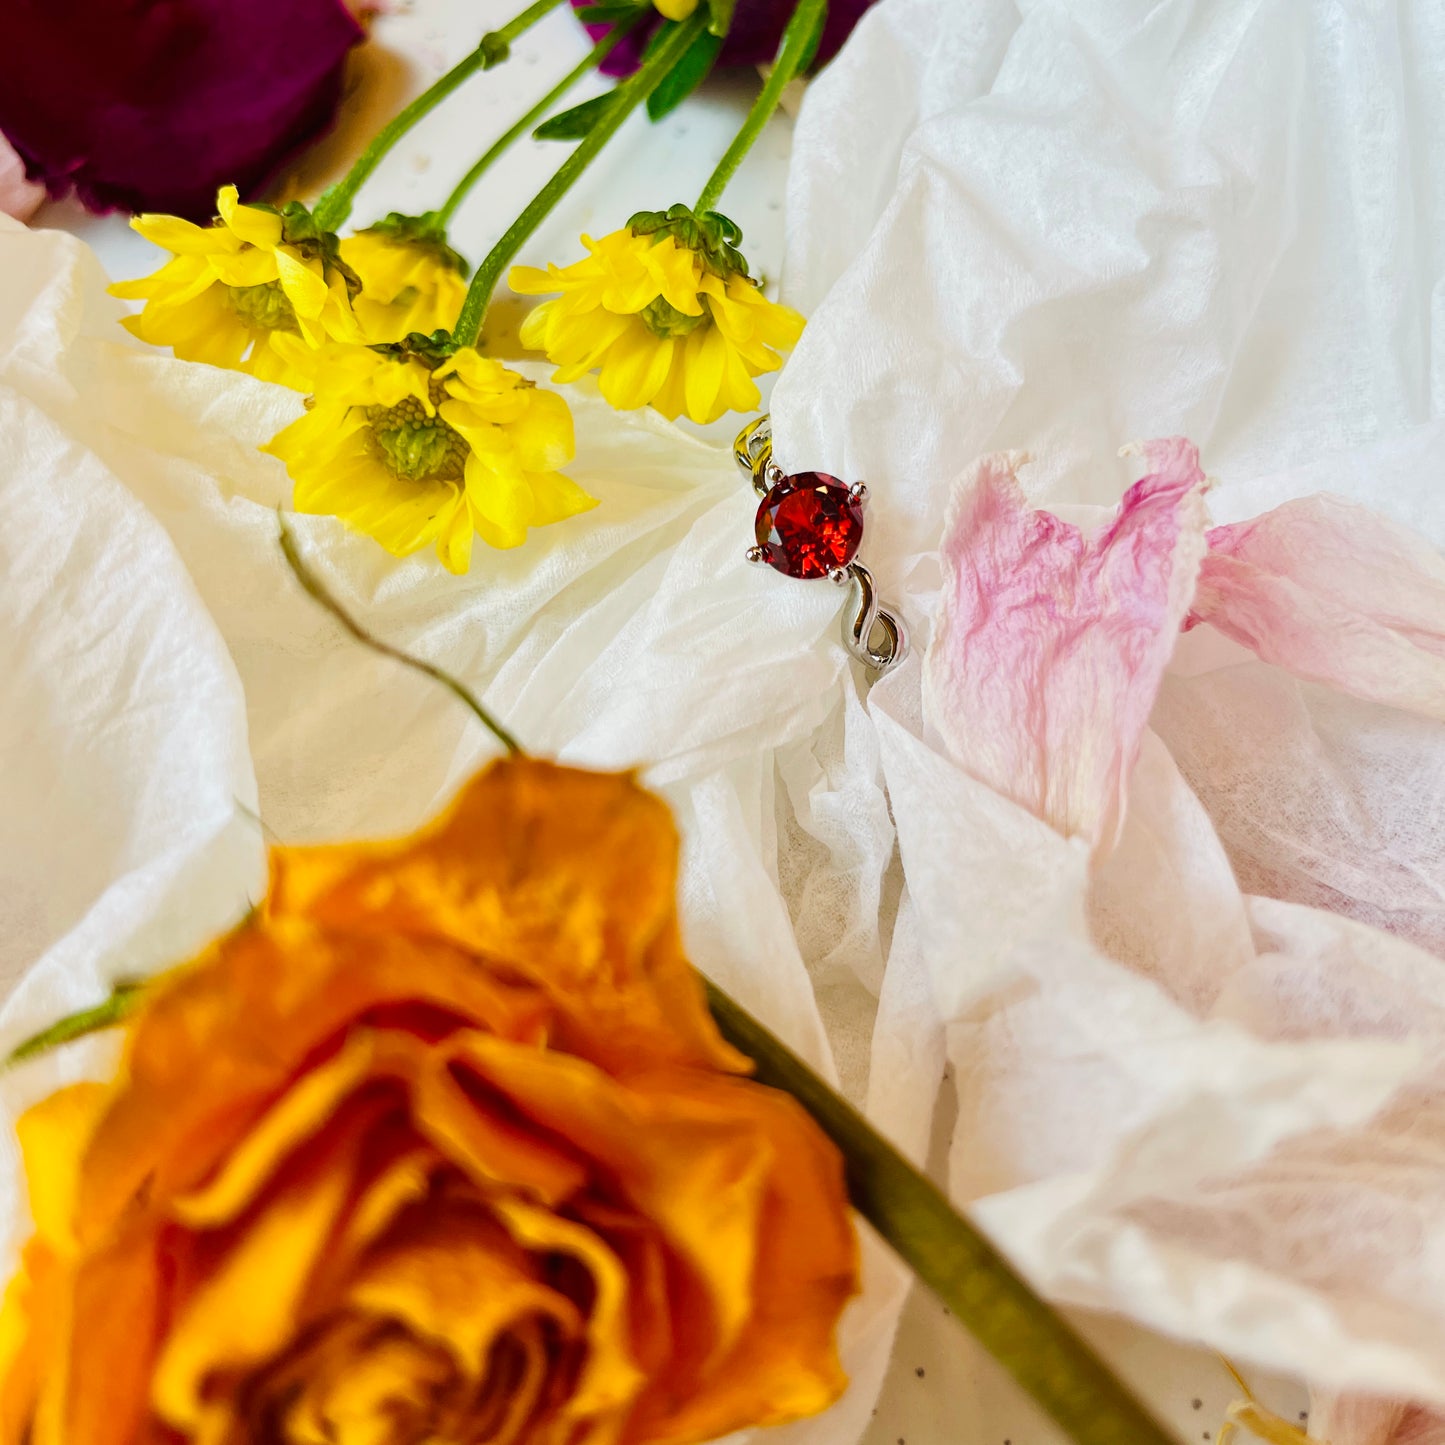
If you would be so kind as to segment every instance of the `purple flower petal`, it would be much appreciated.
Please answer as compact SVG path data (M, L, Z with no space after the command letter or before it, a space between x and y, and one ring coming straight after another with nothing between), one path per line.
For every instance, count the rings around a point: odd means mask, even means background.
M794 9L795 0L738 0L731 28L717 63L724 66L752 66L773 61L784 29ZM862 15L876 0L832 0L814 66L822 65L836 54ZM611 76L629 76L637 67L650 35L660 21L644 23L615 49L600 69ZM608 31L608 26L588 26L588 31L594 40L602 38ZM596 0L571 0L574 9L583 8Z
M6 0L0 7L0 128L37 178L57 197L73 188L90 209L158 210L201 221L213 215L218 186L234 182L244 196L254 194L332 122L341 93L344 60L364 31L339 0Z

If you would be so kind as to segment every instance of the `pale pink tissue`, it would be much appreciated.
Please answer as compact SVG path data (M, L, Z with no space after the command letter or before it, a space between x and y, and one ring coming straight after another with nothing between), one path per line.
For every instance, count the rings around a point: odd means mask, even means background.
M924 663L925 708L930 722L963 768L1069 836L1081 836L1094 845L1111 846L1122 818L1126 786L1162 677L1190 603L1205 544L1204 479L1193 444L1177 438L1146 443L1139 449L1152 470L1126 492L1113 519L1091 536L1047 511L1030 510L1015 475L1021 454L998 454L981 459L955 491L940 550L944 581L937 626Z
M4 136L0 134L0 212L22 221L28 220L45 197L44 186L27 179L24 163Z
M1357 504L1323 494L1295 500L1252 520L1212 529L1187 626L1205 622L1289 672L1359 697L1445 720L1445 558L1421 538Z

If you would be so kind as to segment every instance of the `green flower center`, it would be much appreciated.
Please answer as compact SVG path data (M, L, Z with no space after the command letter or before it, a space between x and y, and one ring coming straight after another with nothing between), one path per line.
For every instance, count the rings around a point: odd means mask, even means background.
M464 438L438 415L428 416L420 399L409 397L393 407L374 406L367 408L370 443L376 455L401 479L420 482L461 480L470 449Z
M703 308L701 314L695 316L684 314L659 295L640 313L644 322L655 335L664 338L677 338L685 336L712 320L706 301L702 302Z
M262 330L300 333L294 310L279 282L274 281L251 286L228 286L227 290L233 310L249 325Z

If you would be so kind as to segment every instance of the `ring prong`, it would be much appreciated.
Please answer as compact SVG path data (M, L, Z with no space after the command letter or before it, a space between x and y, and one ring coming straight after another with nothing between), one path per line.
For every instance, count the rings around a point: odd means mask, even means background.
M758 545L753 545L747 549L745 556L748 563L752 565L766 565L768 560L767 554L764 548Z
M784 480L786 475L778 464L770 462L765 470L765 478L771 486L776 486Z
M841 587L847 585L850 580L850 574L847 567L838 567L830 571L827 575L829 580L836 586Z
M852 484L848 489L850 497L857 503L862 504L868 499L869 491L867 485L860 481Z

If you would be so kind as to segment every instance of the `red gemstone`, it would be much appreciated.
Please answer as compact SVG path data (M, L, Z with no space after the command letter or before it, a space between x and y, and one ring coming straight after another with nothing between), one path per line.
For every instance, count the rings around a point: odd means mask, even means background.
M857 552L863 533L862 506L835 477L815 472L787 476L765 494L756 515L755 536L770 566L789 576L802 579L820 578L848 564Z

